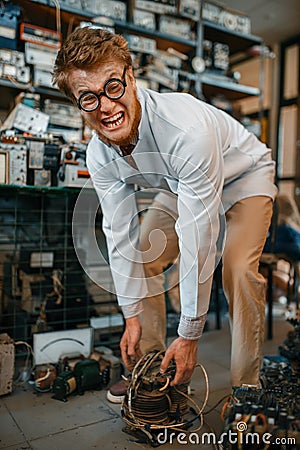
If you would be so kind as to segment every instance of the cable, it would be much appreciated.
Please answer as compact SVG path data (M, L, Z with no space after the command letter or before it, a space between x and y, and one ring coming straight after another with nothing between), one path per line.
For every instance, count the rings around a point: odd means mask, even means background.
M185 431L198 419L200 423L199 426L190 431L194 432L200 430L203 425L203 412L207 404L209 393L209 383L207 374L204 368L201 364L196 364L195 369L200 368L204 376L206 387L206 392L201 408L188 394L188 385L170 386L170 381L174 378L176 370L176 366L174 362L171 363L167 371L162 375L159 371L164 352L150 352L141 357L136 364L129 379L129 383L125 397L122 406L122 417L124 421L128 426L130 430L142 430L148 437L152 437L151 432L163 429L181 431ZM193 411L196 415L191 419L183 419L189 411Z
M56 8L56 28L57 32L61 33L61 10L59 0L53 0L54 3Z
M22 384L26 382L27 382L30 377L30 373L31 369L29 361L30 355L34 356L34 354L32 348L27 342L23 341L17 341L13 344L18 345L25 345L27 350L27 353L24 366L17 379L14 384Z
M73 27L75 19L75 18L74 14L69 21L68 23L67 36L69 36L71 34Z
M230 397L229 397L227 401L224 404L221 411L221 419L224 423L225 419L225 415L227 408L231 406Z
M17 341L13 344L18 345L25 345L27 349L27 355L26 362L28 362L30 354L33 356L34 356L33 350L31 346L25 341Z
M41 376L35 379L33 383L34 389L38 392L43 393L52 391L52 383L53 381L56 377L56 370L54 366L50 365L48 365L48 367L44 369L44 374L41 374Z
M7 78L16 88L21 89L27 89L32 87L32 83L30 82L26 84L20 83L15 80L11 75L7 75Z
M229 394L224 395L213 407L212 407L208 410L203 413L203 415L206 415L210 413L222 402L226 399L228 399L228 400L225 404L224 406L228 406L226 405L228 404L231 397L231 395Z

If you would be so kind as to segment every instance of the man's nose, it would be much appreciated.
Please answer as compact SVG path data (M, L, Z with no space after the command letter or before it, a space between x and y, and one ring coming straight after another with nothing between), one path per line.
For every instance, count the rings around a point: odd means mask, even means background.
M110 99L104 95L102 95L99 99L99 107L101 111L108 111L112 109L113 105L113 100Z

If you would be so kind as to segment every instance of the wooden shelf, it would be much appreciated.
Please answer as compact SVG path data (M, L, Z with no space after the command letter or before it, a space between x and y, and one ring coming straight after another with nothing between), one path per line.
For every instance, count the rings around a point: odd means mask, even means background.
M243 34L223 27L219 25L212 22L207 21L203 21L204 31L204 38L210 40L223 43L229 45L230 49L230 53L233 54L244 51L253 46L262 44L262 39L256 36L252 35Z
M219 77L216 75L214 76L203 73L200 77L203 88L203 92L206 97L210 98L217 93L224 93L228 99L232 101L239 100L246 97L251 96L259 96L261 91L257 88L251 86L247 86L225 79L225 77Z

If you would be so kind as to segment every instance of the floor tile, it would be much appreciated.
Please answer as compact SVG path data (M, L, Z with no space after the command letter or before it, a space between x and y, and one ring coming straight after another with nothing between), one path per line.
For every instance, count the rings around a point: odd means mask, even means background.
M24 434L27 440L35 439L42 436L53 434L89 424L107 420L117 416L107 405L103 398L103 393L99 391L90 391L81 396L77 395L69 395L67 402L52 399L51 393L37 394L31 389L25 390L18 390L13 393L11 397L7 397L5 400L6 407L10 410L14 420L20 429L24 431Z
M1 402L0 400L0 449L6 448L12 445L16 445L17 444L21 447L24 440L24 435L22 431L18 426L14 420L12 412L6 406L4 399L9 397L7 396L3 397ZM28 408L27 413L28 415Z

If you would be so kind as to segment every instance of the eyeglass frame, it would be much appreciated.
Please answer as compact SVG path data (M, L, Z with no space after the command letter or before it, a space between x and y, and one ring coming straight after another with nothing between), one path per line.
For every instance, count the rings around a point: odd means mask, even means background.
M92 112L96 110L99 107L100 103L101 96L104 96L110 100L115 101L115 100L119 100L125 94L126 86L127 88L126 77L126 73L127 67L125 66L123 71L122 78L123 79L115 78L117 77L111 78L109 79L105 82L103 91L99 93L98 93L91 91L86 91L82 93L76 101L77 106L79 110L82 110L86 112ZM106 86L112 82L118 82L122 84L124 89L124 90L120 96L116 97L113 98L107 95L105 91L106 90ZM82 98L88 94L92 94L98 99L98 103L96 107L92 109L88 110L82 107L81 103L80 103Z

